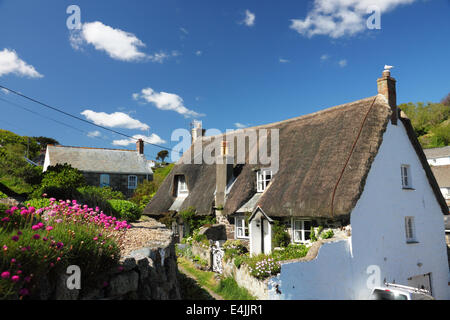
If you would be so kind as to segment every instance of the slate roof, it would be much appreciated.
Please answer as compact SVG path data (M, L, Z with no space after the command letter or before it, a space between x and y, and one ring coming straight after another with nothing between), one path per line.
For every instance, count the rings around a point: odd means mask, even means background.
M437 182L440 187L450 187L450 165L445 165L441 166L432 166L431 169L432 170Z
M66 146L59 146L47 145L47 154L49 157L50 165L62 164L67 163L83 172L106 173L129 174L153 174L148 162L143 155L138 154L138 152L134 150L112 149L90 148Z
M425 156L426 154L427 159L433 159L446 157L450 157L450 146L448 146L439 148L424 149Z

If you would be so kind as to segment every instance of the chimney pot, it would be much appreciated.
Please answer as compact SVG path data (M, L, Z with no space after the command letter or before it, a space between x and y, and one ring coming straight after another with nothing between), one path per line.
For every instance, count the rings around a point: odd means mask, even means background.
M390 107L391 107L392 111L391 121L393 125L397 125L398 116L398 112L396 100L396 80L390 76L390 70L384 70L381 78L377 79L378 94L384 95L387 100Z

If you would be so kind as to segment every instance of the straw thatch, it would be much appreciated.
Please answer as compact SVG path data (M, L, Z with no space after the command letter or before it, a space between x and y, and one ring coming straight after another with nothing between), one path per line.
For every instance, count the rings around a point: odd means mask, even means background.
M384 97L379 95L331 108L312 114L276 123L239 130L227 136L226 140L232 140L240 135L244 135L251 129L279 129L279 170L273 177L270 184L256 204L263 209L266 214L272 217L287 217L292 216L316 218L348 218L363 190L370 167L377 153L392 112ZM216 166L212 164L183 164L179 160L143 213L149 215L161 215L167 213L174 200L174 187L175 175L181 174L185 175L189 191L189 195L181 206L180 211L190 206L194 207L200 216L213 213L216 183ZM260 164L249 164L249 158L256 150L247 151L245 165L236 165L234 169L235 182L227 195L224 211L228 215L233 214L256 193L256 169L268 167ZM193 151L189 150L183 157L194 159ZM208 143L208 138L204 137L201 142L205 147ZM437 185L435 181L429 181L434 189ZM236 150L234 150L234 158L236 164ZM269 153L272 152L269 142ZM410 120L401 119L406 123Z

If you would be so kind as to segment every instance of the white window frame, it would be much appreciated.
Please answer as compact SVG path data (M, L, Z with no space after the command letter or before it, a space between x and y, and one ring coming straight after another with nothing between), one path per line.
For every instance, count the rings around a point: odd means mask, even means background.
M264 191L269 184L273 176L272 174L272 170L266 169L262 169L258 171L257 172L257 192L264 192ZM269 178L267 177L268 175L269 177Z
M128 178L128 189L136 189L138 184L138 177L135 175L129 175ZM133 181L134 179L134 183L132 183Z
M178 175L177 178L177 196L181 195L185 195L188 194L188 190L186 182L185 177L184 175Z
M414 243L418 242L417 240L415 226L415 221L414 217L410 216L406 216L405 219L405 224L406 242L409 243Z
M249 227L248 223L245 218L246 217L239 216L237 217L235 217L235 238L238 239L248 239L250 238L249 231Z
M110 175L108 174L101 174L100 177L100 187L110 186ZM108 180L107 181L107 182L104 181Z
M411 169L409 164L402 164L401 167L401 172L402 188L405 189L412 189Z
M292 219L292 224L291 222L292 230L292 241L295 243L302 243L310 241L311 237L311 230L312 222L311 220L303 219ZM305 229L305 222L309 222L309 229ZM305 239L307 234L309 234L309 239ZM299 232L300 238L301 239L299 239L297 231ZM298 224L300 224L300 228L297 228Z

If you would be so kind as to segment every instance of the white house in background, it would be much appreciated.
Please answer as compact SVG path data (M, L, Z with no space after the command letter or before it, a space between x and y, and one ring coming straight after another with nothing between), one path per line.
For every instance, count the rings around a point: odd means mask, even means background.
M227 238L247 240L252 255L262 253L269 254L275 249L273 238L276 223L282 225L290 235L292 243L310 243L312 228L321 226L334 231L334 238L314 242L306 258L282 263L280 275L269 280L270 299L368 299L372 287L387 282L426 288L438 299L449 299L449 269L445 239L444 216L448 214L447 206L409 120L397 107L395 82L387 69L377 81L378 95L303 116L275 123L233 131L221 136L224 141L221 154L216 156L223 161L216 164L197 163L196 145L207 147L211 137L197 136L192 146L183 156L193 160L188 163L179 160L146 208L144 214L159 216L180 212L194 206L197 215L216 215L217 221L226 225ZM273 170L265 164L237 164L235 151L228 154L227 143L233 144L253 130L279 129L279 169ZM254 146L245 157L259 152Z
M432 166L439 166L450 165L450 145L445 147L438 148L424 149L424 152L427 158L428 163Z

